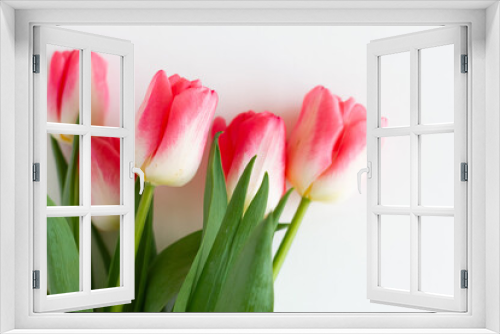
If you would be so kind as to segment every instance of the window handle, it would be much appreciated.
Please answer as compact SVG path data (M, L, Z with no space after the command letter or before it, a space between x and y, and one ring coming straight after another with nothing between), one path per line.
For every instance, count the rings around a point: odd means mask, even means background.
M357 180L358 190L360 194L362 193L361 190L361 178L362 174L366 172L367 174L367 178L371 180L372 174L371 164L370 160L367 164L367 168L364 168L358 171L357 176Z
M144 173L141 169L134 166L134 162L131 161L129 164L130 178L132 179L134 178L134 174L138 174L140 179L140 189L139 194L143 195L142 194L144 189Z

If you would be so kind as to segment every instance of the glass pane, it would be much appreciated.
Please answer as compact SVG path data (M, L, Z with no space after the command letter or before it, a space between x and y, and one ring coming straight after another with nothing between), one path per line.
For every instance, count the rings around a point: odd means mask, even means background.
M454 45L436 47L420 50L420 108L421 114L420 118L422 124L449 123L453 123L454 119Z
M47 168L46 172L47 184L48 205L67 206L76 206L81 205L80 200L80 191L79 187L80 181L80 168L79 163L80 141L81 137L77 136L60 134L47 134ZM72 181L67 186L65 183L68 177Z
M421 176L421 205L428 206L444 206L453 207L454 205L454 148L454 133L448 133L446 134L440 134L424 135L420 136L421 168L420 174Z
M92 52L91 57L92 74L91 105L91 124L95 126L103 126L120 127L120 107L121 73L121 57L119 56L102 53Z
M394 215L385 215L380 217L380 282L380 286L386 288L410 291L410 216Z
M380 139L381 147L380 167L381 187L381 205L389 205L410 206L410 140L409 136L401 136L399 137L388 137Z
M81 120L80 113L80 50L47 44L46 52L48 73L47 80L47 122L76 124Z
M79 272L80 268L79 251L78 245L81 217L53 217L47 219L47 293L51 295L80 291Z
M113 215L111 216L92 216L91 252L91 259L92 263L91 267L92 273L92 290L108 288L108 276L111 266L111 262L113 258L119 237L120 229L120 216ZM116 254L117 258L117 263L120 263L120 254L119 250ZM113 286L119 286L119 277L117 281Z
M420 290L424 292L447 295L453 295L454 271L454 217L429 217L425 216L420 218L420 265L421 275Z
M382 56L380 58L380 116L387 118L387 124L381 123L381 127L390 126L390 127L401 126L410 126L410 52L404 52L395 54Z
M91 140L91 205L120 205L121 201L120 187L120 183L121 142L120 138L104 137L97 137L93 136Z

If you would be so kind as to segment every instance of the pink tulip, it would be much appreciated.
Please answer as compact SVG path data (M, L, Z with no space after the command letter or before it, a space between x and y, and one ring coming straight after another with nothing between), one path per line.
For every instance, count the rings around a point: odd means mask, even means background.
M91 137L91 205L120 205L120 139L108 137ZM102 230L107 231L115 230L119 228L120 221L119 216L93 216L92 220L97 227Z
M257 156L253 169L245 202L245 209L247 208L261 185L265 172L269 174L269 193L266 213L275 208L284 192L285 188L285 126L282 119L269 112L256 113L252 111L239 114L227 127L225 121L220 117L215 119L212 131L212 135L220 131L225 131L220 135L219 140L223 169L225 173L228 195L231 196L243 171L253 156Z
M136 116L136 165L141 167L145 174L146 181L156 185L182 186L193 178L200 164L207 139L208 133L218 100L216 92L202 86L200 80L190 81L177 75L167 77L164 71L160 70L154 76L149 86L142 104Z
M288 141L287 148L287 178L302 196L316 201L333 201L344 197L356 189L356 171L366 166L366 158L361 154L366 145L366 111L365 107L355 102L353 98L343 101L337 96L330 93L328 89L318 86L307 94L304 100L301 113Z
M64 123L76 123L79 113L80 106L79 57L79 50L71 51L55 51L52 56L49 69L47 97L47 118L48 122ZM109 97L106 74L107 74L107 63L101 56L95 53L91 53L91 64L92 69L91 82L91 93L92 95L91 108L92 125L105 125L104 122L108 109L108 103ZM68 143L72 143L72 136L62 135L54 135L58 140Z

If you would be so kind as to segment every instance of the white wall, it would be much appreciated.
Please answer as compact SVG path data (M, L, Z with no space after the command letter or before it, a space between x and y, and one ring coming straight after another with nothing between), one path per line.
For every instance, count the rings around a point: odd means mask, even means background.
M488 69L486 76L486 117L488 121L486 125L486 136L488 140L486 143L486 174L489 180L486 184L485 188L486 192L486 216L495 223L487 224L488 228L486 232L486 255L487 259L497 259L486 262L493 265L488 265L486 269L486 282L488 294L486 296L487 309L486 316L486 327L496 332L500 332L500 324L498 320L498 315L500 312L500 287L499 283L500 273L500 268L498 262L498 255L500 252L500 245L493 240L500 234L500 229L498 223L500 216L499 204L500 198L500 188L499 169L500 153L498 150L500 139L498 128L500 123L499 113L500 105L499 93L500 87L500 65L499 61L500 53L500 10L498 4L494 4L486 11L486 28L487 32L486 45L486 66Z
M268 110L284 118L289 133L299 113L304 95L315 86L321 84L343 98L353 97L366 106L366 45L371 40L423 30L430 27L412 27L260 26L139 26L131 27L102 26L98 27L67 27L73 29L130 40L135 44L136 109L140 105L150 80L157 70L164 69L168 75L177 73L190 79L200 78L203 84L217 91L221 100L216 113L230 120L239 113L251 109L258 111ZM276 283L275 310L279 312L407 312L412 310L370 303L366 298L366 196L355 193L348 201L329 205L318 203L312 204ZM202 226L202 205L205 159L193 182L182 188L161 187L156 190L155 205L155 231L159 250ZM282 221L289 221L298 203L298 196L294 195L285 210ZM281 237L281 233L276 239L275 247Z
M14 328L14 305L15 299L13 286L15 285L14 274L14 259L10 256L5 256L9 249L13 249L15 220L14 192L15 190L14 173L15 151L13 143L15 135L14 99L15 91L14 81L15 59L15 19L14 10L4 3L0 3L0 42L2 46L0 50L0 153L0 221L10 223L1 225L0 238L0 259L7 259L0 262L0 290L2 294L0 300L0 333Z

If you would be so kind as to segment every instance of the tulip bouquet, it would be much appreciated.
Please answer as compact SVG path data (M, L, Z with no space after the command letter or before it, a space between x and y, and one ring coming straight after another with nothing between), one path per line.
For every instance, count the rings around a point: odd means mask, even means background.
M259 113L251 111L240 114L227 125L223 117L213 119L218 101L216 92L203 86L199 80L190 81L177 75L167 76L164 71L158 71L152 79L136 117L136 165L144 171L146 183L143 195L139 197L136 185L135 264L136 299L130 304L97 309L88 311L203 312L272 312L274 305L274 283L311 201L338 201L355 188L355 171L364 165L362 154L366 144L366 109L352 99L344 101L319 85L306 95L299 118L287 142L285 125L281 118L267 111ZM153 230L154 191L157 186L181 187L190 181L198 170L209 136L211 141L204 193L202 229L180 239L158 253ZM78 223L68 218L48 218L48 246L49 294L78 291ZM78 80L78 53L56 52L51 59L49 81L49 121L78 122L78 97L75 92L75 84ZM119 204L120 142L116 138L92 138L92 204ZM51 138L63 205L78 205L78 137L59 135ZM97 250L105 268L104 281L99 282L93 271L92 287L114 287L119 285L119 239L113 255L109 252L102 234L119 228L119 220L112 217L92 217L92 232L98 246ZM92 117L101 125L106 125L108 90L105 82L106 62L93 53L92 91L96 98L92 105ZM294 188L302 197L291 223L279 223L281 215ZM272 255L272 244L276 231L287 230L276 254ZM286 190L286 178L293 187ZM54 205L54 201L48 197L48 205Z

